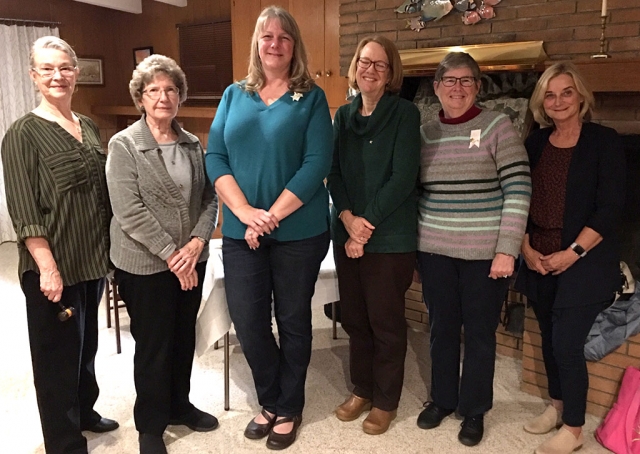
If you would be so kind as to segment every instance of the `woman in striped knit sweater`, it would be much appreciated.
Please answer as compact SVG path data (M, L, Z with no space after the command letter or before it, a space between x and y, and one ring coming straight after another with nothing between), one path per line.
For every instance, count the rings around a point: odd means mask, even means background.
M531 190L529 167L525 149L509 118L503 114L482 110L474 104L480 88L480 68L470 55L460 52L447 54L435 73L434 89L443 107L439 118L422 126L421 173L422 193L419 202L419 248L418 257L423 285L423 292L428 305L430 322L430 349L432 365L431 398L418 418L418 426L424 429L436 428L445 417L457 410L464 419L458 437L460 442L472 447L481 441L484 433L483 416L492 406L495 353L495 335L501 308L526 226ZM460 376L460 334L464 326L465 350L462 372Z

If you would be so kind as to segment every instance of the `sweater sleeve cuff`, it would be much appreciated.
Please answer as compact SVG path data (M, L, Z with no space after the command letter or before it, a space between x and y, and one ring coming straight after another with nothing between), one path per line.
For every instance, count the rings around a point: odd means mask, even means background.
M166 246L157 254L162 260L166 261L176 249L176 248L175 244L171 243Z

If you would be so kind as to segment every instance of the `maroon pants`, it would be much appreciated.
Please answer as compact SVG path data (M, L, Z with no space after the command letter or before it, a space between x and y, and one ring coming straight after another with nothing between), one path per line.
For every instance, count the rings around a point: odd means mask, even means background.
M407 329L405 317L405 294L411 283L416 261L416 253L366 253L360 258L354 259L348 258L343 247L335 245L334 249L339 285L342 321L342 326L350 337L350 374L354 388L353 393L359 397L371 399L374 407L387 411L395 410L398 406L403 385L404 365L407 347Z

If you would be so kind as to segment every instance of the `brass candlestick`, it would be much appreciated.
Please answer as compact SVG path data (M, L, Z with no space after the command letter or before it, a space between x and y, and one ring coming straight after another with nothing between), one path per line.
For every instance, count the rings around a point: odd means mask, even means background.
M605 53L605 44L606 40L605 37L606 23L607 15L603 15L605 16L601 16L601 31L602 29L600 40L600 52L591 56L591 59L610 58L611 56Z

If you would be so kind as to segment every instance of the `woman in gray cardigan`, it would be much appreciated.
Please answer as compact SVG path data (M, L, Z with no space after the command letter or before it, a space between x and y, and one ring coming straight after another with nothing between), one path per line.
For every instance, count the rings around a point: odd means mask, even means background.
M210 431L219 425L215 417L196 408L189 400L190 380L195 343L195 322L201 300L202 286L208 253L208 241L215 227L218 207L217 198L204 170L202 148L197 138L181 128L175 120L180 103L186 99L187 88L185 75L173 59L153 54L138 65L129 84L130 93L136 106L143 114L141 119L111 139L106 167L107 182L114 214L111 225L111 259L116 268L115 279L131 319L131 332L136 342L134 362L134 377L137 393L134 414L141 454L167 453L161 436L168 424L185 425L195 431Z

